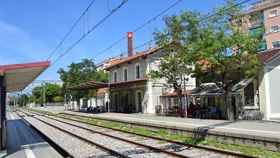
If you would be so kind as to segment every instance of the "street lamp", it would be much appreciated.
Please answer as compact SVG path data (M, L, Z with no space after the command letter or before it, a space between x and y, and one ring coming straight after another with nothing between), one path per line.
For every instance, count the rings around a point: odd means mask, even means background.
M184 104L184 109L186 113L186 117L187 115L187 110L188 102L187 97L186 84L185 82L188 81L189 81L189 77L185 77L184 75L184 92L185 92L184 97L185 102L184 100L184 102L185 106Z

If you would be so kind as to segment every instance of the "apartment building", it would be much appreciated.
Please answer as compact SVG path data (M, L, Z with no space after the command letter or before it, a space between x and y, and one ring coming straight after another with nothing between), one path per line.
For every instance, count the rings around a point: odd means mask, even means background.
M250 34L254 37L259 38L263 39L262 40L259 45L259 51L262 51L268 49L279 48L280 46L280 0L260 0L250 6L247 11L244 19L245 26L243 26L243 29L248 30Z

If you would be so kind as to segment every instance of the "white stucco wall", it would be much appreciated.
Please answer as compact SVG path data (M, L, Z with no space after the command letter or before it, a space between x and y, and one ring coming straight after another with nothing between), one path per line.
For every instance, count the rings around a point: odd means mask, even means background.
M274 117L280 118L280 105L279 107L280 99L280 95L279 91L280 87L280 58L275 58L275 59L265 65L263 79L259 86L260 102L261 111L264 112L266 121L267 120L271 119Z
M110 83L114 83L114 72L118 73L117 74L117 82L121 82L124 81L124 69L127 69L128 73L127 80L128 81L136 80L136 65L140 64L140 79L146 78L152 69L153 70L157 70L160 63L160 57L162 57L167 54L166 53L161 51L151 54L144 58L140 58L130 62L119 65L118 67L116 66L110 69L109 74L109 81ZM156 109L155 110L156 106L161 104L160 99L160 97L166 88L166 80L163 78L159 79L148 79L148 80L145 86L145 92L144 90L143 95L142 108L144 113L149 113L154 114ZM191 89L195 87L196 79L189 76L188 75L189 79L190 80L186 81L187 89Z

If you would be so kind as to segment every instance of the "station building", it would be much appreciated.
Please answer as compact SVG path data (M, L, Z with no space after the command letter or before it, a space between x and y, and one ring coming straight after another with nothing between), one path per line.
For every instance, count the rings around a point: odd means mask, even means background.
M69 89L76 90L97 89L97 92L103 89L103 93L88 100L94 101L85 106L105 106L106 111L114 112L129 113L144 113L155 114L157 109L159 108L163 110L171 106L164 106L166 101L162 99L168 97L168 99L173 100L173 96L164 95L173 92L172 85L168 85L164 79L154 79L150 78L148 74L152 70L158 69L160 58L167 54L159 48L153 48L145 51L134 54L130 54L126 57L121 59L115 60L109 64L103 69L108 72L109 78L109 83L99 83L92 81L75 86ZM195 88L196 80L190 76L184 76L189 79L185 83L186 89L189 90ZM78 103L72 102L67 106L71 106L74 110ZM177 106L174 100L172 104L173 106Z

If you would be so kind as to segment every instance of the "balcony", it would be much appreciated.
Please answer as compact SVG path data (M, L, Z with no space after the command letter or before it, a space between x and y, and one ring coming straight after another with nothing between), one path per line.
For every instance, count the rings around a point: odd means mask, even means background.
M251 29L261 27L263 26L263 20L256 20L254 21L250 21L249 25L248 23L248 28Z
M251 5L248 10L248 13L252 13L258 11L264 10L264 9L279 5L280 5L280 0L260 0L256 2Z
M250 29L256 28L262 26L263 26L264 22L264 14L261 12L256 12L254 13L249 16L249 20L248 27Z
M262 26L263 27L258 27L250 29L249 28L249 33L251 37L259 39L262 39L264 34L264 27Z

